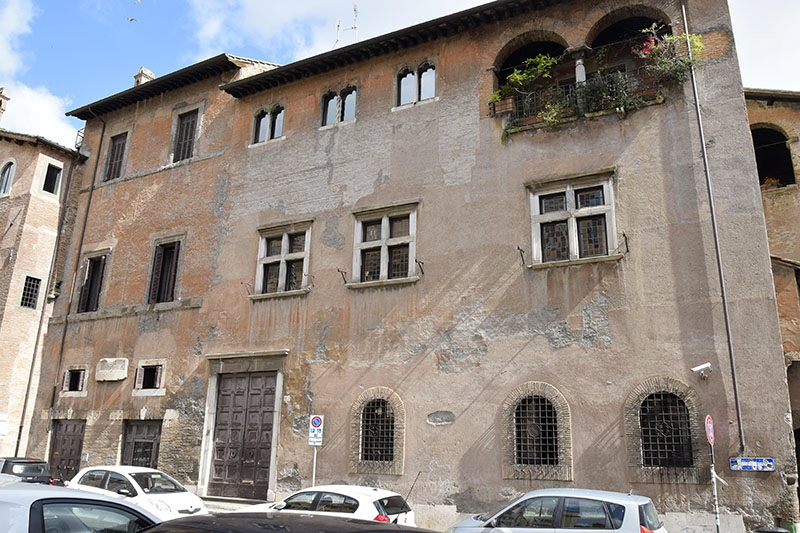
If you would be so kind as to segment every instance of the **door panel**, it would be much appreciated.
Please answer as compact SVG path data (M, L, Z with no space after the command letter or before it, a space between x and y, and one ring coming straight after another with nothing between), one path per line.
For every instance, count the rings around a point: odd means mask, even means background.
M85 430L85 420L53 420L51 451L49 461L52 475L67 480L71 480L80 468L83 439Z
M216 420L214 432L214 453L209 493L218 496L265 499L268 487L275 400L276 374L269 372L240 374L219 374Z
M144 421L126 420L125 425L123 446L122 463L124 465L140 466L152 468L157 468L158 453L160 445L160 439L162 420L148 420Z

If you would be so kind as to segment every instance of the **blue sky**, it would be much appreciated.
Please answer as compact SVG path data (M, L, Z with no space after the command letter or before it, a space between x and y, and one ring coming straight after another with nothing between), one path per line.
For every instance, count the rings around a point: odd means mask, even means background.
M487 2L483 0L355 0L296 0L292 2L273 0L0 0L0 85L12 99L0 122L1 128L44 136L71 147L81 122L64 116L65 112L131 87L134 73L143 65L159 76L223 52L284 64L332 49L335 43L346 45ZM800 91L800 62L796 59L795 25L800 18L800 0L729 0L734 29L745 86ZM353 30L355 4L357 8L357 30Z

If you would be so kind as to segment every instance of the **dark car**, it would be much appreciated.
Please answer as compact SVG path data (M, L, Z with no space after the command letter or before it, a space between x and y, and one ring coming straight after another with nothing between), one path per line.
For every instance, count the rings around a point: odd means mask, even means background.
M430 530L390 523L322 515L290 514L275 512L233 513L231 512L181 518L169 521L146 530L147 533L203 533L207 532L228 533L322 533L435 533Z
M13 475L19 477L21 481L33 483L40 483L53 485L55 482L51 475L47 462L39 459L16 457L0 457L0 473Z

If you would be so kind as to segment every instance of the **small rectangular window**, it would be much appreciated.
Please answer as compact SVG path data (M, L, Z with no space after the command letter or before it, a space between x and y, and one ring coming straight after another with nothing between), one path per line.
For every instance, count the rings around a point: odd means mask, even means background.
M52 194L56 194L57 192L61 174L61 168L53 165L48 165L43 186L44 191Z
M162 388L163 365L144 365L137 368L134 387L136 389L149 390Z
M151 278L148 295L148 303L160 303L173 301L174 297L180 246L179 241L156 245L154 252L153 265L151 274Z
M84 270L84 281L81 288L78 310L79 313L96 311L98 309L106 261L106 255L87 258Z
M109 151L106 173L104 181L107 181L119 178L122 172L122 167L126 144L127 133L122 134L111 137L111 143Z
M41 280L37 278L26 276L23 288L23 291L20 305L27 308L36 309L38 300L39 291Z
M179 115L178 119L177 134L175 140L174 155L173 162L178 162L192 157L193 153L198 114L198 110L195 110Z
M63 378L62 389L63 391L74 392L83 391L85 386L86 369L72 369L65 372Z

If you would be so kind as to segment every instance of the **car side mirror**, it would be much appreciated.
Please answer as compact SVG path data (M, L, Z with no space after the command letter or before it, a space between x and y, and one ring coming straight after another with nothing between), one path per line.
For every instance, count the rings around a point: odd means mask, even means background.
M284 501L279 501L281 502L276 502L272 507L273 510L281 510L285 508L286 506L286 502Z
M492 528L496 528L497 526L497 518L493 518L487 522L485 526L486 527Z
M131 490L127 488L123 487L121 487L115 492L123 496L130 497L132 494Z

